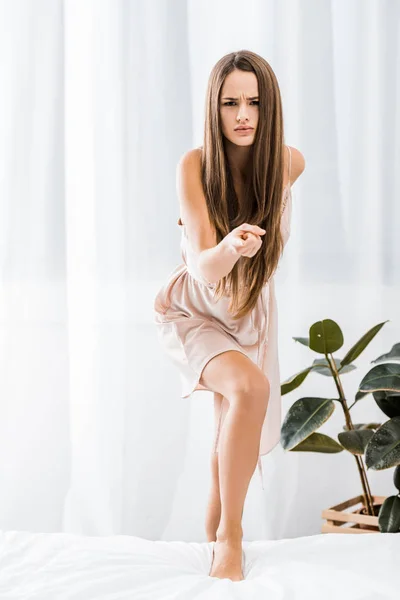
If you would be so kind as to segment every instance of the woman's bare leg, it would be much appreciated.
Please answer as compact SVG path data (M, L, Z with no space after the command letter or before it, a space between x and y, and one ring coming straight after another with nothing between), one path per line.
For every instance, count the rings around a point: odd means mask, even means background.
M211 454L211 487L208 500L205 525L207 539L209 542L216 541L216 533L220 521L221 511L221 504L219 482L219 472L217 447L218 435L223 423L222 412L222 406L224 398L222 394L214 391L214 422L215 424L213 446Z
M213 566L210 575L223 578L227 577L235 581L243 579L241 567L242 557L242 542L243 532L241 523L245 499L250 481L257 464L262 426L266 412L270 394L269 382L262 371L246 356L237 351L225 351L209 361L203 370L200 381L210 389L219 392L229 400L229 406L220 435L220 441L218 457L220 494L221 500L221 518L218 527L214 549L215 555Z

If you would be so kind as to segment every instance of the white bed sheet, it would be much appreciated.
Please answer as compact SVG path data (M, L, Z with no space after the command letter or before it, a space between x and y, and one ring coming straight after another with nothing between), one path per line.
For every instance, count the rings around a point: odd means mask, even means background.
M245 557L245 580L239 582L209 577L213 543L198 543L155 541L124 535L99 537L59 533L35 533L23 531L0 531L0 599L71 600L161 599L170 600L211 599L323 600L400 600L399 568L400 562L400 534L324 534L280 540L243 542Z

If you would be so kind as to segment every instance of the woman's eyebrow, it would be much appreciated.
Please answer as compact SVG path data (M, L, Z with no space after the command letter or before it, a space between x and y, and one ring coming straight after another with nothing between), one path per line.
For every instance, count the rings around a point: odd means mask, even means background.
M229 100L238 100L238 98L228 97L224 97L221 99L226 100L224 99ZM248 98L251 100L255 100L259 98L259 96L256 96Z

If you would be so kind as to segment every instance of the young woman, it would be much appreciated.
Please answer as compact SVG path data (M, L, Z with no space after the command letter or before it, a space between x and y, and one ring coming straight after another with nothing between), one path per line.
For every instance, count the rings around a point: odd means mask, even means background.
M258 461L262 477L260 456L269 453L279 442L281 422L280 379L277 342L277 310L273 277L290 233L291 205L291 186L305 168L304 156L297 149L285 145L280 91L275 75L267 61L255 53L243 50L223 56L212 69L208 85L203 146L186 152L180 159L177 169L177 185L181 218L177 221L182 228L181 248L183 263L175 268L157 294L154 302L155 320L161 344L180 372L183 398L188 398L194 390L211 390L214 394L216 427L211 461L212 481L206 520L207 539L214 542L211 576L237 581L244 578L242 560L242 512L249 484Z

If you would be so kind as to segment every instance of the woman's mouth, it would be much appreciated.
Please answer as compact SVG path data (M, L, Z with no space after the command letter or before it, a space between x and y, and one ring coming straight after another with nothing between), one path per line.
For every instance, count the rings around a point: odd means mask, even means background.
M235 130L235 133L241 135L248 135L252 133L253 132L253 128L240 128Z

